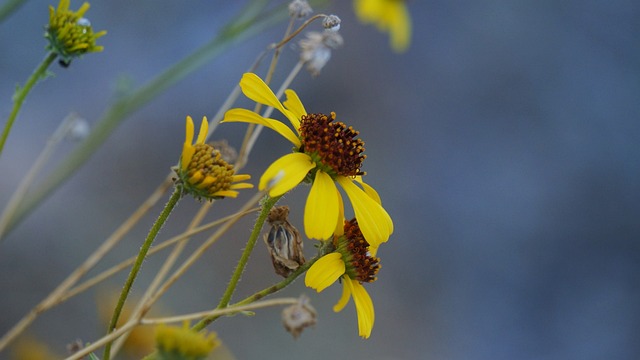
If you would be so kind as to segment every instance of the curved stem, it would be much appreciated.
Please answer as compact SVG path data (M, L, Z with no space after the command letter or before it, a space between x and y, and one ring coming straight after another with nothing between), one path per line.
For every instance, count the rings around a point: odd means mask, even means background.
M57 56L55 52L49 52L40 64L34 71L28 79L24 86L18 88L13 97L13 107L2 134L0 138L0 155L1 155L10 131L15 120L26 97L38 80L45 78L47 69Z
M107 334L112 332L116 328L121 312L134 281L140 269L150 247L160 230L168 218L171 212L178 202L181 197L182 191L181 187L177 187L149 232L138 254L136 261L133 266L122 290L117 304L114 310ZM109 360L110 356L111 342L107 342L103 355L103 360Z

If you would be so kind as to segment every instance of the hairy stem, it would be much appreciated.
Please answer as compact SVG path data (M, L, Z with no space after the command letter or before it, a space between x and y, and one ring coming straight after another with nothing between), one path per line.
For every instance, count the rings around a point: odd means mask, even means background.
M5 144L14 122L26 97L36 83L40 80L45 78L47 69L57 56L57 54L53 52L49 52L40 64L34 71L23 86L17 89L13 97L13 107L9 117L6 123L2 134L0 138L0 155L1 155Z
M157 236L160 230L177 204L182 194L182 188L177 187L166 205L149 232L138 254L136 261L133 266L122 290L117 304L114 310L107 334L112 332L116 328L120 315L132 286L134 281L137 276L148 251L151 245ZM109 360L110 356L111 342L107 342L103 355L103 360Z

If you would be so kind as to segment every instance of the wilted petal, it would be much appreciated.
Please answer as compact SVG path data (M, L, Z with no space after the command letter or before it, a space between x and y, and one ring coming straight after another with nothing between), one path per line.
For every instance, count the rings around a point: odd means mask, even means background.
M371 246L377 247L382 243L386 242L393 231L393 223L390 217L384 208L349 179L345 177L338 176L336 180L346 192L353 207L357 221L364 237Z

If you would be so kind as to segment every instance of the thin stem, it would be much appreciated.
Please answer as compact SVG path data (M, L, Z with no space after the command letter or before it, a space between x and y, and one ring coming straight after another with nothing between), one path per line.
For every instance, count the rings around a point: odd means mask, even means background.
M267 307L285 305L290 305L298 303L300 300L297 298L290 297L288 298L279 298L261 301L246 305L233 305L223 309L218 309L170 317L143 319L139 322L143 325L150 325L189 321L205 317L214 316L219 316L258 309Z
M170 246L183 241L198 233L202 232L226 222L243 217L260 209L254 208L247 211L237 213L217 220L202 226L193 229L163 242L152 247L147 254L148 257ZM77 295L101 282L120 271L132 265L136 259L136 255L110 268L80 284L66 292L64 296L60 297L58 301L52 305L57 305L67 300L72 297Z
M238 263L227 287L216 309L222 309L227 307L235 290L258 238L264 224L271 209L277 202L281 196L279 196L272 198L268 196L262 201L262 209L259 216L256 221L253 229L246 246ZM213 320L206 322L208 321L203 320L194 327L196 330L200 330L208 325Z
M180 268L173 273L172 277L168 278L161 288L150 298L146 305L148 307L152 306L193 264L201 257L204 252L220 238L224 234L241 218L239 217L234 217L222 226L208 239L197 249L192 254L188 259L184 261ZM263 195L263 192L258 192L244 205L240 212L243 212L256 204Z
M266 196L262 203L262 209L254 225L253 229L246 246L236 267L228 285L217 307L219 309L224 308L228 305L235 290L242 274L243 273L264 224L271 209L277 202L281 196L273 197Z
M133 266L122 290L117 304L114 310L110 324L107 333L111 333L116 328L121 312L132 286L134 281L137 276L148 251L160 230L165 223L173 209L177 204L182 195L182 191L181 187L177 187L149 232L138 254L136 261ZM110 360L110 354L111 342L108 342L105 347L103 355L104 360Z
M153 280L146 290L131 314L130 319L141 319L150 307L146 305L148 301L156 290L159 287L169 271L176 261L189 241L189 236L176 245L171 253L167 258L155 276ZM192 230L200 224L214 202L205 202L200 208L196 215L188 226L186 231ZM118 339L114 344L112 348L113 355L117 354L120 349L128 337L130 333L130 331Z
M23 86L18 88L13 97L13 107L2 134L0 137L0 155L1 155L5 144L11 129L16 118L26 97L36 83L40 80L45 78L47 69L57 56L57 54L53 52L49 52L40 64L34 71Z
M299 267L286 278L279 282L253 294L246 298L225 308L237 308L240 306L244 306L255 302L286 287L294 281L299 276L308 270L322 255L319 255ZM192 327L193 330L199 331L203 329L222 315L222 314L211 312L208 316L204 318ZM219 305L216 309L222 309Z
M2 242L4 233L9 220L17 208L27 192L29 188L42 168L47 162L53 153L56 147L68 132L77 120L77 114L70 114L64 118L61 123L48 140L44 148L18 186L4 210L0 218L0 242Z
M142 217L152 207L157 203L168 187L171 183L169 178L154 191L154 192L112 235L71 274L61 283L42 301L37 305L0 339L0 352L19 335L42 313L60 303L66 291L69 289L100 260L121 240Z
M284 38L281 42L278 43L273 45L273 48L278 49L280 48L290 41L309 25L309 24L318 19L327 17L327 15L323 14L317 14L305 21L301 26L288 36Z

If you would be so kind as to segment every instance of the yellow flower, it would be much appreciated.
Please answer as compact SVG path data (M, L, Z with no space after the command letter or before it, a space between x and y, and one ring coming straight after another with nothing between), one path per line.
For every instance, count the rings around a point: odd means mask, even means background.
M270 165L260 179L259 186L260 190L268 188L270 197L280 196L304 181L312 183L305 207L304 222L305 232L308 238L325 239L330 238L339 219L339 213L342 209L341 199L335 183L340 184L350 200L365 237L369 243L376 247L387 241L393 230L392 220L381 204L374 189L362 182L360 167L366 156L361 154L364 150L364 142L357 138L358 132L341 122L335 121L336 116L333 112L329 115L307 112L294 90L285 90L287 100L281 103L269 87L254 73L245 73L240 82L244 95L259 103L274 107L287 117L296 132L280 121L263 117L249 110L236 108L228 111L225 115L223 122L244 122L262 125L277 132L291 142L295 147L294 152L283 156ZM362 188L355 184L361 184Z
M307 272L305 279L305 285L320 292L340 279L343 285L343 291L340 299L333 309L336 313L341 311L353 296L357 314L359 335L364 338L369 338L373 327L375 318L373 303L362 282L372 282L376 280L376 275L380 267L378 258L373 255L369 245L362 235L357 222L354 218L353 220L344 222L344 228L338 227L334 236L336 250L324 256L315 262Z
M156 330L156 345L161 359L187 359L192 360L203 359L215 348L221 344L215 332L209 333L192 331L188 326L188 322L182 327L160 325Z
M51 5L49 8L50 17L45 36L49 41L48 49L58 54L61 58L61 64L68 65L73 58L91 52L101 52L104 48L95 44L96 40L106 34L106 31L94 32L88 19L83 17L90 6L88 2L84 2L77 11L73 11L69 10L70 0L60 0L56 10Z
M354 3L355 12L359 19L364 23L371 23L377 26L380 31L389 33L391 46L394 51L399 52L405 52L409 46L411 39L411 18L408 11L405 0L355 0Z
M186 117L186 135L179 166L174 169L179 178L178 182L183 186L184 191L199 199L204 198L209 200L230 197L235 198L238 194L238 189L253 188L252 184L240 182L250 179L250 175L235 175L233 166L223 160L220 153L209 144L205 144L205 140L208 130L208 121L204 116L197 139L193 145L194 131L194 124L191 116Z

